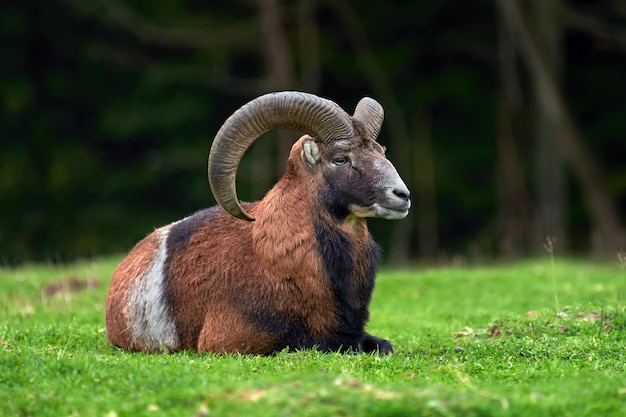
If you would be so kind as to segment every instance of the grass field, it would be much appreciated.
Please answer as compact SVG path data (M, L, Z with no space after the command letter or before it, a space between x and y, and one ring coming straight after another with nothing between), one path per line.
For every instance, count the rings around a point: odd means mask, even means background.
M382 271L378 277L369 332L392 340L396 352L391 356L324 354L312 351L281 353L269 357L208 355L188 351L171 355L124 354L107 344L103 327L104 303L109 277L119 259L109 259L61 267L30 266L18 269L0 269L0 415L25 416L273 416L626 416L626 270L618 266L562 261L552 265L549 258L495 267L418 269L409 271Z

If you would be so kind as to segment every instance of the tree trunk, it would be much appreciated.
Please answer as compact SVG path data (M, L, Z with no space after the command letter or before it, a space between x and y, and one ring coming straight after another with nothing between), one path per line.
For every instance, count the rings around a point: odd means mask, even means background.
M415 116L412 149L413 174L415 185L415 209L417 220L417 228L420 258L428 262L432 262L436 260L439 250L438 225L436 191L434 156L432 150L431 119L425 115L419 114Z
M497 108L498 121L496 134L497 156L496 170L497 174L499 205L497 219L498 253L506 258L514 258L523 254L528 248L530 223L529 216L531 201L525 178L523 166L525 157L519 153L517 139L525 137L520 132L519 124L520 115L524 113L522 109L522 90L517 69L517 56L514 38L509 28L500 21L498 26L499 32L498 40L499 60L500 90Z
M537 45L538 41L531 36L519 6L520 2L512 0L499 0L500 11L504 20L515 34L522 58L530 73L534 91L541 108L546 112L546 116L562 127L562 133L554 137L565 152L584 193L594 228L591 239L593 251L598 255L613 257L621 248L623 244L622 227L599 166L594 159L580 134L565 105L549 69Z
M567 251L566 219L567 184L566 171L566 162L562 142L556 139L566 134L562 118L545 107L548 103L536 94L532 98L533 116L534 155L536 178L536 201L534 217L534 225L533 248L537 251L543 250L543 243L548 235L556 240L560 249ZM563 6L561 0L529 2L528 20L529 34L534 40L548 75L552 81L555 90L560 94L560 80L562 61L562 38L563 26L562 22Z

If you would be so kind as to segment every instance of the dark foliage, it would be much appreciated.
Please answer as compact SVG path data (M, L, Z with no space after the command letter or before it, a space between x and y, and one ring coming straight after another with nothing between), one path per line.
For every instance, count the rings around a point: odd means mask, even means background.
M496 142L498 79L498 13L493 2L355 2L279 1L290 60L287 64L295 79L288 84L271 83L277 73L263 45L266 35L258 19L264 3L178 1L172 2L67 0L59 2L10 0L3 2L0 23L0 262L55 261L125 251L154 228L214 204L206 180L206 155L215 132L233 110L257 95L284 85L325 95L348 109L364 95L377 97L388 113L380 140L412 189L421 169L415 166L413 140L420 132L415 121L426 120L432 142L440 253L465 253L471 248L489 256L498 255L499 235L495 223L499 204ZM626 154L623 116L626 112L623 76L626 72L625 40L618 38L626 23L626 15L612 2L575 2L565 6L619 32L592 30L588 26L567 24L562 41L564 97L595 159L603 169L610 194L623 218L626 201L626 173L622 156ZM267 140L249 150L238 175L240 196L247 200L259 199L277 178L289 147L276 140ZM568 220L571 250L586 251L594 228L583 195L574 180L569 180ZM387 223L372 222L372 230L388 254L398 235ZM533 178L531 141L518 143L530 191L541 178ZM410 257L418 256L417 221L408 220Z

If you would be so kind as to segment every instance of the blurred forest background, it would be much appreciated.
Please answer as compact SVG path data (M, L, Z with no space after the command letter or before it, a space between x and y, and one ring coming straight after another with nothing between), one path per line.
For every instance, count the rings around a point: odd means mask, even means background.
M409 217L401 221L370 221L371 231L384 248L386 262L445 261L458 256L471 262L545 254L546 236L556 239L555 252L613 258L624 249L626 209L626 1L541 0L413 1L297 0L183 0L173 1L125 0L5 0L0 3L0 264L40 261L54 262L127 251L142 237L157 227L214 204L206 179L206 159L212 138L231 112L263 92L291 89L307 91L329 98L351 113L360 97L373 96L385 107L386 117L379 141L388 147L388 154L412 192L413 208ZM261 198L281 174L295 132L277 132L255 144L245 156L238 174L239 197L247 201Z

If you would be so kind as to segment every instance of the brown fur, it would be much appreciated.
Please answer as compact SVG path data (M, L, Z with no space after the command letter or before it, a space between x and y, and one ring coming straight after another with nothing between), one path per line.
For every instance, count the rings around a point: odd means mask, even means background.
M266 354L277 349L276 340L269 334L264 332L241 316L241 311L228 303L222 303L208 308L205 319L197 344L197 350L201 351L218 352L228 352L232 353L237 352L247 354Z
M189 241L185 251L170 253L167 271L169 277L168 288L168 297L175 302L171 306L171 313L179 331L182 348L198 348L199 344L207 346L213 344L208 340L199 342L200 334L204 326L206 338L211 327L220 328L226 310L233 296L239 297L246 288L240 285L246 282L245 276L250 261L250 246L242 248L242 243L246 242L245 237L250 235L250 224L235 219L220 211L196 231ZM229 328L229 335L236 339L237 329L231 321L237 321L235 316L231 316L226 323ZM228 277L242 277L230 280Z

